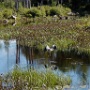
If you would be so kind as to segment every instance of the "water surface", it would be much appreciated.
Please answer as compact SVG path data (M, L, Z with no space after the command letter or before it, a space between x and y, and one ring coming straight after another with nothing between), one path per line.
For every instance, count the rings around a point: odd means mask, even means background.
M89 90L90 88L90 61L87 59L83 59L83 58L81 59L74 56L69 56L71 55L67 53L65 54L62 52L58 50L55 51L51 53L52 52L45 52L42 50L37 49L36 47L32 47L22 46L17 44L16 40L4 41L6 40L0 40L0 74L9 72L14 69L15 66L18 65L23 69L27 69L26 70L31 68L35 69L39 71L44 71L48 68L50 68L54 73L58 74L62 74L62 73L67 76L68 75L72 79L71 88L70 90Z

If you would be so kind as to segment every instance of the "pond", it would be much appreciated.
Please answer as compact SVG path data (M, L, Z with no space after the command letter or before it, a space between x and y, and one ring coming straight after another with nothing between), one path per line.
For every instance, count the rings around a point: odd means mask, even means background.
M50 68L54 73L59 74L63 74L67 76L68 75L72 79L71 88L70 90L86 90L90 89L90 62L87 58L85 59L77 57L76 58L73 54L73 56L70 55L70 53L63 53L62 51L56 50L52 52L45 52L42 50L37 49L39 48L33 47L24 46L17 44L16 40L11 40L7 41L3 40L0 40L0 63L1 61L0 66L0 74L9 72L14 69L14 68L17 64L20 68L27 70L31 68L36 69L38 71L44 71L48 68Z

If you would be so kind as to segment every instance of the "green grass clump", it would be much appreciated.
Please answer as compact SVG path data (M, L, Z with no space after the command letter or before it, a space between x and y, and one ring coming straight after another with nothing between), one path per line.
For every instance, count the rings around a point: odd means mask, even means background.
M38 8L41 12L41 16L44 16L42 17L46 16L46 14L45 7L43 6L39 6Z
M40 10L36 8L34 8L30 9L27 13L29 15L34 18L37 16L39 16L37 17L41 16L41 11Z
M9 18L12 14L12 10L10 9L4 9L3 12L3 18Z
M52 7L50 10L50 16L56 15L60 15L60 9L56 7Z
M12 83L11 87L12 86L13 86L13 90L17 90L26 89L27 87L27 90L31 89L32 88L36 88L34 87L41 88L42 90L43 87L48 88L48 87L53 88L55 88L57 86L61 86L63 88L64 85L70 85L71 81L72 80L68 77L70 76L57 75L53 73L53 72L49 70L49 72L47 69L47 72L38 72L40 71L37 72L36 70L32 70L24 71L20 69L15 69L11 72L13 73L10 73L4 76L2 81L2 79L0 79L3 83L7 83L7 87L9 84L10 83Z

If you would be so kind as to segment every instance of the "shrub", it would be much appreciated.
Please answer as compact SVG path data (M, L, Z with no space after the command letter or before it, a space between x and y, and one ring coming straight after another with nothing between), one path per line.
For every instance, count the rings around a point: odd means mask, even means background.
M60 9L59 9L56 7L52 7L50 10L50 14L51 16L56 15L60 15Z
M70 8L64 7L60 5L60 6L55 7L57 6L49 7L51 6L45 6L45 7L46 16L50 16L49 15L51 16L56 15L68 15L66 14L72 10L68 9Z
M51 15L49 16L58 15L66 15L69 11L70 13L70 9L66 7L60 6L56 6L58 7L54 6L50 7L51 6L40 6L36 8L34 7L29 10L28 8L28 10L26 9L21 8L20 12L21 11L26 17L33 17L34 18L36 16L40 17L41 16L47 16ZM24 11L25 9L25 13ZM22 11L22 9L23 9L23 10Z
M57 2L55 1L53 1L51 5L52 6L56 6Z
M48 6L45 6L45 10L46 16L49 16L50 14L50 8L52 7Z
M14 2L10 1L6 2L4 2L4 6L9 8L13 8L13 6Z
M62 15L67 15L68 12L72 12L71 11L69 8L60 6L61 14Z
M41 12L41 16L46 16L45 7L43 5L42 7L38 7L38 8Z
M21 7L20 9L19 7L19 13L21 14L25 14L31 9Z
M3 17L5 18L9 18L12 14L12 10L10 9L5 9L3 12Z
M40 10L36 8L31 8L33 9L29 9L31 10L27 12L27 15L31 15L34 19L35 16L41 16L42 15Z

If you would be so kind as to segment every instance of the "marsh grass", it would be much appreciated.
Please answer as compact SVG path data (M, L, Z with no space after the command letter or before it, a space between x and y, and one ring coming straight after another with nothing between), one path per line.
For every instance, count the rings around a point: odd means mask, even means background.
M68 85L70 85L71 81L70 77L69 76L65 76L61 74L59 75L55 74L50 70L45 71L47 72L40 72L39 70L39 72L35 70L31 70L33 69L26 71L24 71L18 68L19 69L14 69L12 72L7 74L2 77L2 79L0 79L0 82L4 83L2 87L5 88L3 87L8 87L6 88L11 87L12 89L13 90L22 90L22 89L26 90L30 90L32 87L32 89L37 88L37 90L40 89L42 90L44 88L55 88L57 86L61 86L63 89L63 86Z
M90 37L89 33L90 35L89 21L89 17L87 18L82 18L74 20L63 20L57 21L57 22L51 20L51 18L52 17L47 17L49 18L44 20L46 20L44 23L42 19L43 18L37 18L39 17L35 18L36 19L36 23L30 23L27 25L16 26L13 28L10 27L5 29L1 29L0 32L1 33L0 38L3 39L16 39L18 40L20 45L30 46L34 46L38 47L38 48L43 50L43 48L47 45L51 46L51 45L55 44L56 45L58 50L71 52L74 53L76 54L74 55L83 55L84 52L86 57L88 55L89 57L90 51ZM49 19L52 21L48 21ZM37 23L40 22L42 23Z

